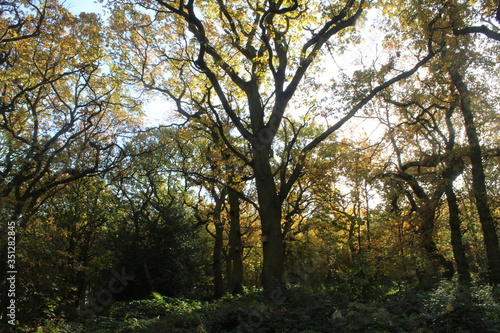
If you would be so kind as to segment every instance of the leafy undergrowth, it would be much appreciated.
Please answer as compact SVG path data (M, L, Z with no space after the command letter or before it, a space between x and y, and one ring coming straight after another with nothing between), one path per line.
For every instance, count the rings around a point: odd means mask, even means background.
M314 290L306 287L290 287L285 294L275 294L269 302L264 300L260 291L248 291L242 296L227 296L217 301L207 302L169 298L156 295L151 299L115 304L106 316L96 316L83 323L51 321L37 328L33 332L114 332L118 333L139 332L212 332L216 333L231 332L310 332L494 332L500 332L500 303L494 300L492 289L487 286L475 287L466 293L458 293L455 285L448 282L443 282L433 290L425 292L408 287L397 287L369 300L360 301L361 297L354 298L340 291L325 287Z

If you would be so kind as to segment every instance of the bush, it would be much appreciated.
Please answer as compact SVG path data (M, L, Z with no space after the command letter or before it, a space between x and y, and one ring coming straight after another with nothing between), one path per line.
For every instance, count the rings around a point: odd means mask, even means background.
M69 323L58 322L47 323L40 332L117 332L121 333L142 332L174 332L214 333L235 332L313 333L348 332L417 332L421 333L474 332L500 332L500 308L494 297L493 288L478 285L465 292L459 291L457 284L444 281L431 291L424 291L414 286L406 285L396 286L383 297L366 300L329 287L316 288L295 286L269 300L264 300L261 290L252 290L241 296L228 295L219 300L203 303L196 301L166 297L156 294L151 299L138 301L115 303L107 316L95 317L82 328L75 326L73 330L69 330Z

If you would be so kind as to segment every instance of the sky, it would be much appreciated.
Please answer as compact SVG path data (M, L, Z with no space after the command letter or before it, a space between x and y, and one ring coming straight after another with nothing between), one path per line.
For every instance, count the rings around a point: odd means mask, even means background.
M67 8L72 12L75 14L79 14L81 12L91 12L102 13L102 4L99 3L95 0L65 0L64 3L66 7Z
M144 104L144 109L146 117L146 125L152 126L157 125L166 121L170 112L167 111L173 107L166 101L159 98L154 98ZM97 0L63 0L65 7L69 9L73 14L77 15L81 12L95 12L103 15L103 5ZM368 134L373 130L372 125L368 125L364 124L363 127L369 127L365 130ZM341 61L339 57L338 61Z
M144 106L144 110L146 115L145 125L150 126L154 126L164 122L166 118L167 114L166 109L170 106L163 100L157 99L153 99L147 102ZM65 7L71 11L75 16L82 12L93 12L103 14L103 5L96 0L65 0L64 3Z

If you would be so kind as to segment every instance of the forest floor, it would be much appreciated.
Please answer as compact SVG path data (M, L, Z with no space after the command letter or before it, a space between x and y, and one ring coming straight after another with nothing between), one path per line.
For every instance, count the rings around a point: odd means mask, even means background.
M227 296L215 301L201 301L164 297L155 293L151 299L128 302L114 303L104 314L76 322L53 319L24 332L84 332L103 333L114 332L118 333L139 332L194 332L198 333L207 332L219 333L228 332L291 332L454 332L500 332L500 303L494 299L492 289L487 286L476 286L465 292L458 292L455 283L444 282L427 291L407 286L401 286L388 289L382 294L379 288L368 285L358 288L348 286L334 289L330 287L312 288L294 285L281 295L277 295L271 300L264 300L260 290L248 290L241 296Z

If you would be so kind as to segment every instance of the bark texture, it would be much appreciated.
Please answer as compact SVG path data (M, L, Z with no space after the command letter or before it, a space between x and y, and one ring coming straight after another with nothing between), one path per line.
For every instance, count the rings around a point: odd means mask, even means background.
M460 96L460 107L464 121L467 139L471 150L470 157L472 169L472 183L476 206L482 228L487 255L489 270L489 282L495 285L500 284L500 254L498 237L493 218L488 202L488 198L486 184L486 178L482 158L481 147L478 133L474 118L474 111L472 108L470 94L461 74L456 69L451 72L452 80Z

